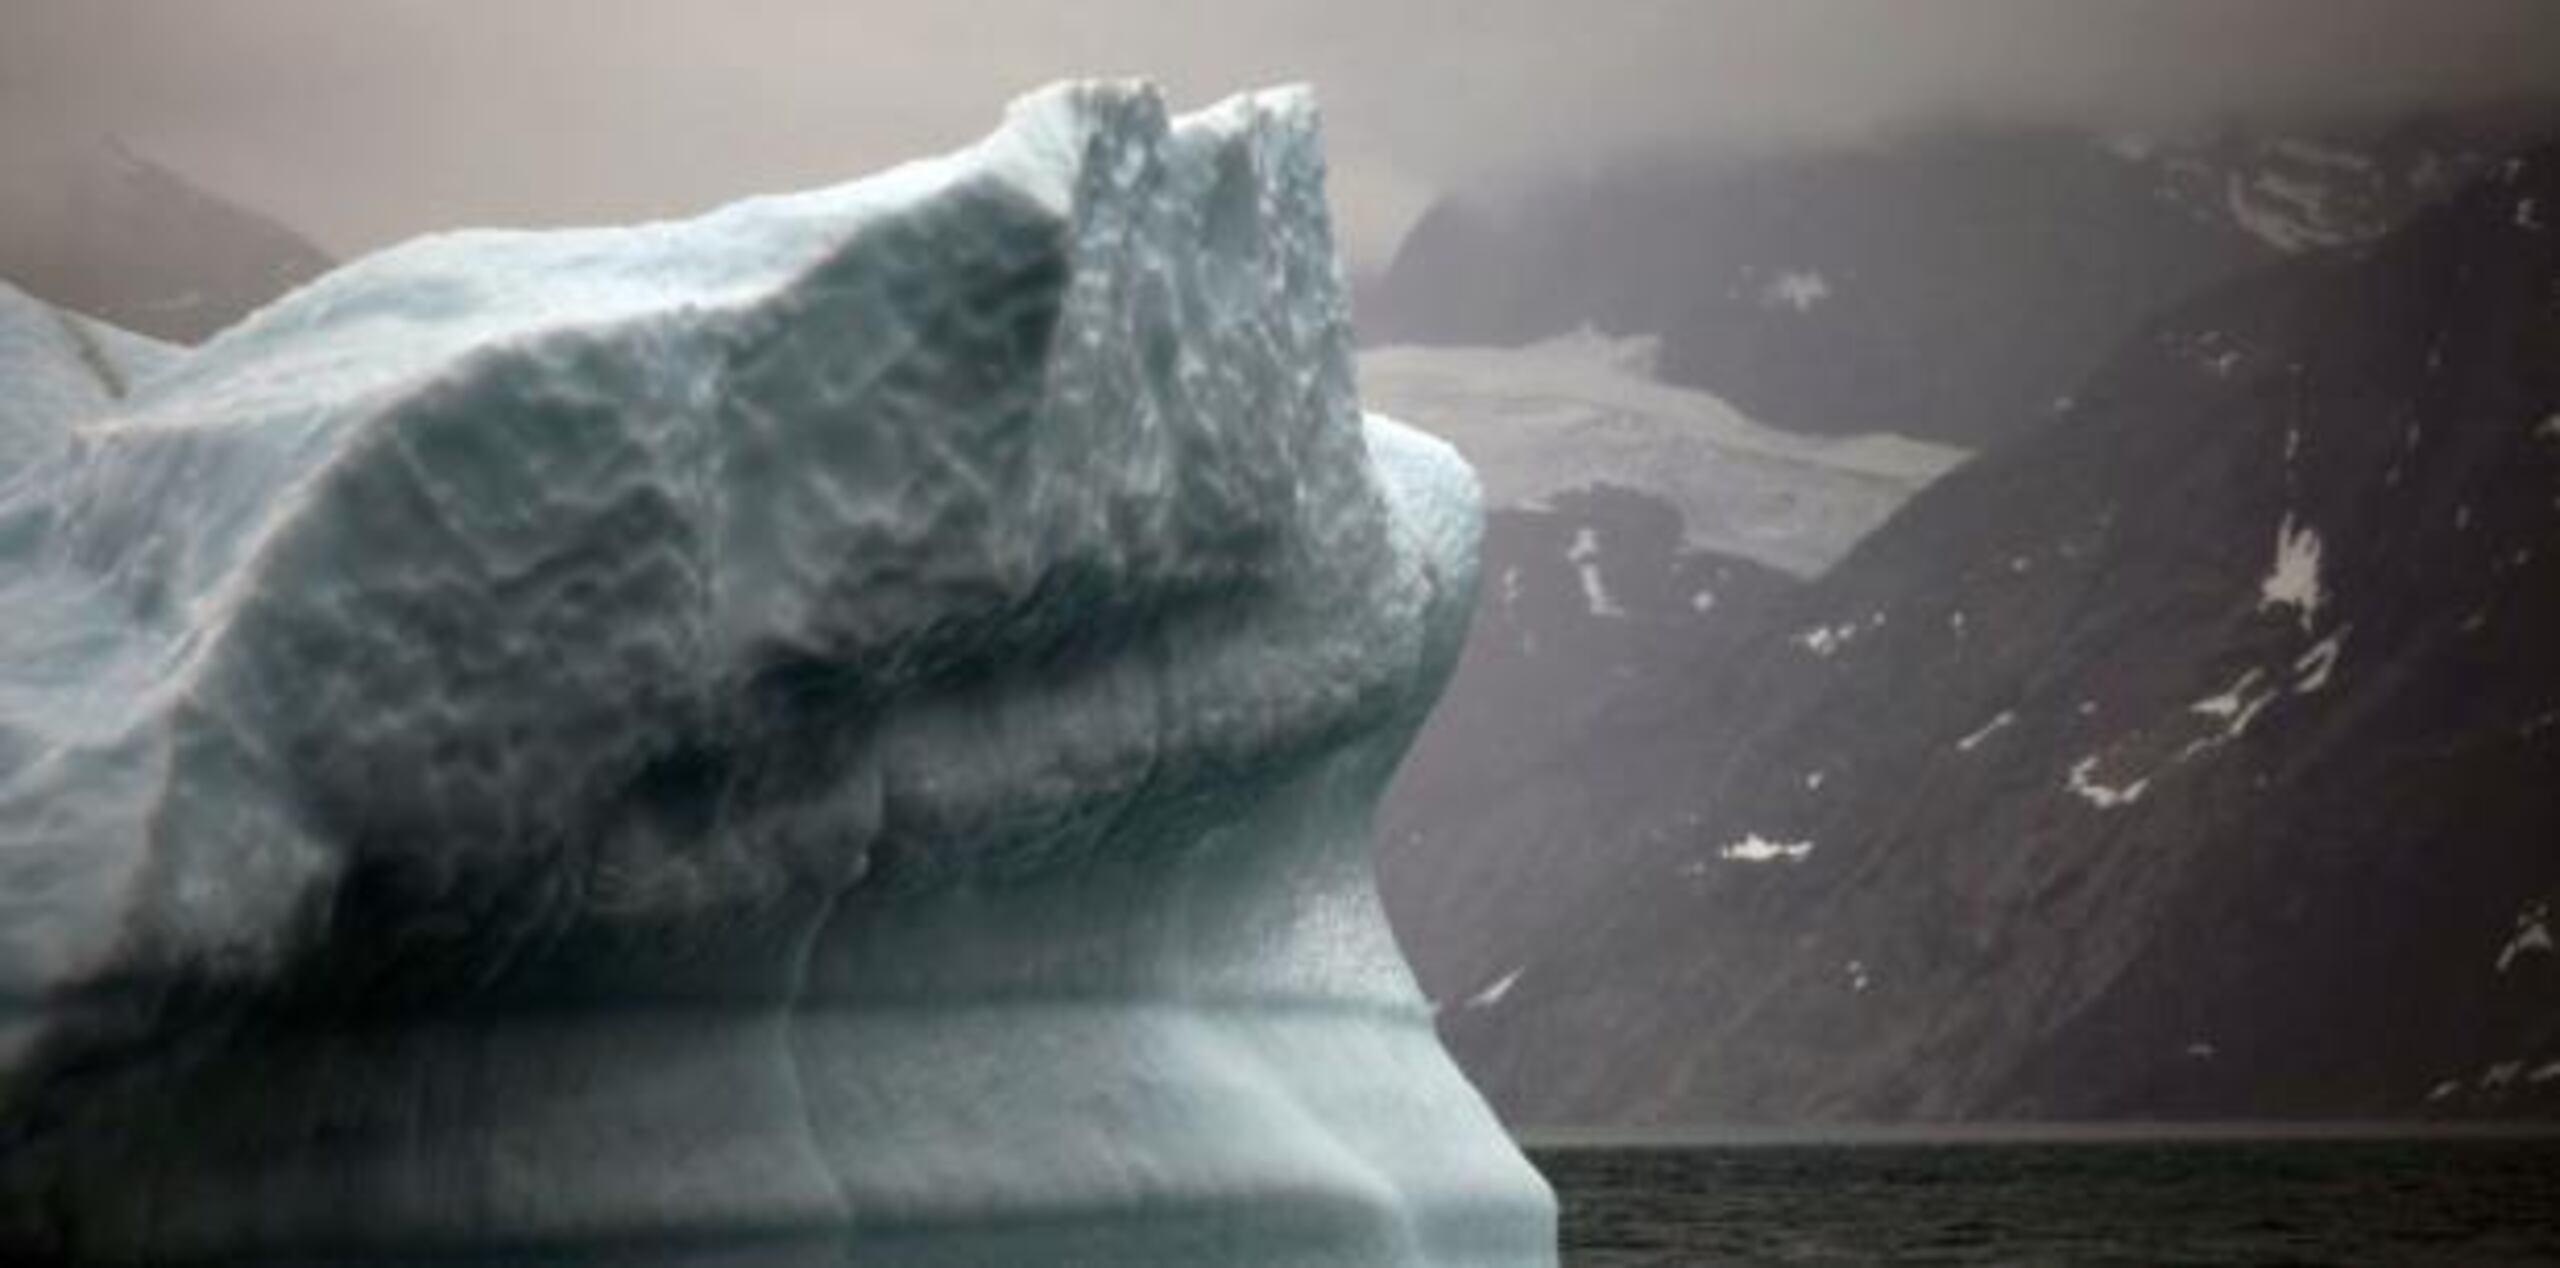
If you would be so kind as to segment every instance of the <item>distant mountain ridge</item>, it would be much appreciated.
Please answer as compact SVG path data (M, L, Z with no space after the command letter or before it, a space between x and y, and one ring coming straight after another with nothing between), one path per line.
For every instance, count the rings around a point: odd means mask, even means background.
M111 138L80 152L58 184L31 202L41 210L0 236L0 277L53 304L156 339L192 344L209 337L271 299L329 270L332 259L294 231L209 192Z
M2315 137L2234 133L2184 143L2052 130L1949 129L1862 146L1724 162L1633 159L1501 197L1456 195L1429 208L1363 300L1361 333L1372 344L1518 344L1590 324L1610 333L1660 335L1666 381L1715 392L1758 419L1813 433L1892 432L1976 449L2030 428L2090 373L2107 350L2168 308L2295 252L2370 240L2524 145L2556 116L2522 108L2488 117Z

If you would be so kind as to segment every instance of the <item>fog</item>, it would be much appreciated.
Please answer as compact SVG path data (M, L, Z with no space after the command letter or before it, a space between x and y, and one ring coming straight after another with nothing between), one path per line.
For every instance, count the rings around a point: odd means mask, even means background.
M1580 5L1543 0L1255 0L1207 5L1116 0L900 5L768 0L676 5L625 0L201 0L195 3L10 0L0 23L0 162L10 174L0 220L43 185L48 157L109 134L345 254L425 230L465 223L558 223L679 213L751 191L827 182L976 136L1009 94L1065 74L1144 74L1186 103L1274 80L1311 80L1326 102L1346 249L1374 264L1435 189L1657 143L1743 146L1845 138L1955 116L2170 131L2231 118L2340 117L2492 100L2560 85L2560 8L2543 0L1936 0L1634 0Z

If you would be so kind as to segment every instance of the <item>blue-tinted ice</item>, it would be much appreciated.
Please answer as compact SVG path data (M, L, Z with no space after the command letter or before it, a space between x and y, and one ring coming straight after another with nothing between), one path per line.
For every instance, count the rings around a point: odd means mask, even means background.
M88 1260L1175 1264L1544 1265L1554 1261L1552 1200L1440 1049L1373 897L1369 811L1455 658L1474 589L1475 483L1448 448L1357 409L1311 100L1297 91L1246 96L1175 121L1145 86L1084 83L1033 95L979 146L835 189L744 202L680 224L433 237L351 264L183 356L0 295L0 357L19 392L0 424L0 1249Z

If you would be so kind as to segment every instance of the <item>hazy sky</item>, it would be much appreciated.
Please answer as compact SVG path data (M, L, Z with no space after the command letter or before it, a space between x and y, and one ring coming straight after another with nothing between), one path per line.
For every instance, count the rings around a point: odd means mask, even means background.
M753 191L829 182L972 138L992 124L1004 98L1047 79L1074 74L1146 74L1191 105L1241 86L1311 80L1324 100L1346 249L1373 263L1433 190L1481 176L1681 137L1706 145L1846 136L1950 113L2160 129L2236 115L2357 112L2560 88L2560 0L1413 0L1056 0L966 0L907 4L774 0L0 0L0 171L22 190L42 179L44 149L108 133L345 253L427 230L469 223L561 223L680 213Z

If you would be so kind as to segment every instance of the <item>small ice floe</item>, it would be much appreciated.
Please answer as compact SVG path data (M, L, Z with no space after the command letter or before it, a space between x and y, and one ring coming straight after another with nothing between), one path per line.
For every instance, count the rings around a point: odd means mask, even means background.
M2534 434L2537 438L2548 441L2560 442L2560 412L2556 412L2543 420L2535 429Z
M1991 737L2015 723L2016 717L2014 710L2002 710L1972 732L1955 741L1955 750L1970 753Z
M2296 675L2293 690L2298 694L2312 694L2325 688L2330 681L2341 653L2344 639L2353 626L2345 626L2329 635L2297 657L2292 664Z
M1968 620L1964 611L1959 609L1949 611L1947 622L1950 633L1957 638L1966 637L1968 630Z
M2514 206L2512 219L2515 227L2529 231L2540 232L2545 226L2538 216L2538 199L2527 197L2518 200Z
M1835 625L1814 627L1799 634L1793 641L1818 656L1829 658L1858 636L1861 627L1854 620Z
M2094 716L2098 711L2097 701L2084 699L2077 704L2075 711L2079 716L2086 717Z
M1480 1009L1489 1008L1499 1004L1518 982L1525 970L1525 966L1513 970L1495 980L1468 998L1463 1006L1468 1009Z
M2456 1095L2461 1090L2462 1084L2457 1080L2441 1080L2430 1089L2425 1099L2430 1103L2442 1102Z
M1851 990L1856 993L1863 993L1871 986L1872 978L1870 972L1862 960L1852 959L1845 962L1842 970Z
M2274 559L2261 587L2260 609L2289 607L2296 610L2303 629L2308 633L2326 597L2321 578L2322 541L2309 524L2297 528L2292 514L2288 511L2279 528Z
M2517 732L2518 738L2529 740L2560 723L2560 710L2547 710L2528 719L2521 724Z
M1615 601L1606 589L1598 563L1600 548L1595 530L1586 526L1578 528L1566 555L1567 560L1575 566L1585 598L1587 610L1594 617L1612 618L1623 617L1627 614Z
M2009 572L2022 575L2030 571L2032 564L2030 557L2023 555L2012 556L2008 561Z
M2555 952L2555 943L2549 927L2549 908L2547 903L2535 901L2518 914L2514 931L2501 949L2496 961L2497 972L2505 973L2521 957L2536 953L2549 955Z
M1788 307L1800 314L1807 312L1832 296L1832 287L1821 273L1809 270L1791 270L1782 272L1761 290L1762 305L1769 308Z
M1811 840L1791 841L1770 840L1753 831L1740 840L1721 847L1717 856L1725 861L1747 863L1800 862L1814 850L1814 844Z
M2560 1060L2550 1060L2532 1069L2526 1076L2526 1083L2537 1085L2555 1080L2560 1080Z
M1516 606L1522 594L1521 574L1519 567L1511 566L1502 571L1499 581L1499 595L1501 603L1507 608Z
M2188 1043L2182 1052L2187 1058L2197 1060L2209 1060L2218 1054L2218 1048L2209 1040L2199 1039Z
M1712 610L1716 603L1716 597L1712 591L1707 589L1699 589L1690 596L1689 604L1693 611L1704 613Z
M1803 785L1808 792L1818 792L1824 785L1827 779L1827 773L1822 770L1814 770L1806 773L1803 778Z
M2298 426L2288 426L2285 435L2283 457L2286 464L2291 465L2299 455L2301 444L2301 434Z
M2112 809L2128 806L2138 801L2147 790L2149 779L2145 777L2124 785L2101 784L2095 779L2098 756L2092 755L2080 760L2070 769L2067 782L2070 790L2097 808Z
M2471 506L2466 503L2458 506L2453 519L2453 526L2458 531L2468 531L2473 521L2473 512Z
M2498 1062L2486 1067L2477 1081L2477 1086L2484 1090L2508 1087L2515 1083L2523 1074L2524 1062L2516 1060Z

